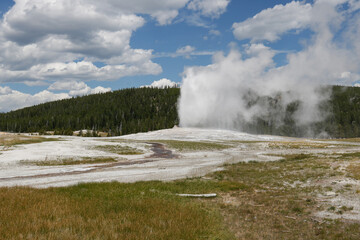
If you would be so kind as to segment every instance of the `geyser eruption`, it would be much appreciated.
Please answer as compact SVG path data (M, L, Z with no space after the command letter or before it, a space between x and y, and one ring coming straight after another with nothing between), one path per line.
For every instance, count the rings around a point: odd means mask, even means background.
M213 63L207 66L189 67L185 69L179 103L180 126L232 129L262 133L281 133L281 131L290 131L286 128L302 129L301 132L293 132L289 135L308 135L312 134L309 126L324 119L329 113L329 109L320 109L324 101L328 99L330 93L325 87L334 84L344 84L349 85L359 80L360 32L359 1L352 1L336 0L332 1L318 0L313 5L307 4L308 13L306 24L303 28L309 28L313 33L312 40L305 44L302 51L287 53L287 64L279 67L274 63L274 57L278 52L258 41L258 36L248 44L239 49L233 44L228 54L218 53L213 56ZM345 20L350 23L344 27ZM298 2L298 6L304 6ZM286 10L287 5L282 7Z

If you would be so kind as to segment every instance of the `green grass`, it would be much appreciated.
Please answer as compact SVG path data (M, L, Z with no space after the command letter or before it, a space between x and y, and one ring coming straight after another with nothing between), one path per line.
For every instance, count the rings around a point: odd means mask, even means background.
M143 154L143 151L129 146L115 145L105 145L101 146L98 146L93 149L104 151L113 153L121 155L138 155Z
M67 158L63 159L52 160L34 161L21 161L22 164L27 165L46 166L55 166L74 165L85 164L89 164L106 163L117 162L117 160L113 158L109 157L102 157L96 158L84 157L80 159Z
M132 184L122 184L113 182L106 183L80 184L72 187L43 189L43 190L24 188L0 188L0 239L22 238L51 239L190 239L234 239L233 235L227 230L222 221L222 217L218 209L207 202L196 201L171 194L188 187L199 190L196 183L182 186L175 183L143 182Z
M155 140L147 142L155 142L165 144L168 148L173 149L174 149L181 152L196 151L210 151L227 149L232 147L231 145L221 144L222 143L204 142L197 142L187 141L167 140Z

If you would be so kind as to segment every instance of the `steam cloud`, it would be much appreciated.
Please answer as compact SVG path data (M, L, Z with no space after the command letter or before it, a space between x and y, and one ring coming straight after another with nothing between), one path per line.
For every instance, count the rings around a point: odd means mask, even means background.
M184 72L179 103L180 126L196 127L221 128L243 130L245 125L258 117L270 121L276 125L281 125L286 117L287 107L291 104L300 103L293 116L297 125L306 125L322 120L325 116L319 112L319 103L329 98L329 92L319 92L320 87L331 84L337 84L352 85L358 80L360 68L360 30L359 1L333 0L317 0L313 5L293 2L283 6L265 10L253 18L233 26L235 36L241 35L241 39L250 39L250 43L238 49L235 43L227 55L221 52L213 55L213 63L207 66L188 67ZM294 14L294 9L297 5L300 9L306 9L306 21L296 23L296 28L310 29L313 33L312 39L304 45L303 50L295 53L288 53L287 57L288 61L286 65L277 68L273 59L278 52L264 45L261 41L268 40L265 34L262 40L260 35L249 29L248 22L252 22L257 29L268 21L267 16L271 17L275 11L288 17ZM275 31L276 36L272 35L272 41L289 31L289 26L281 28L284 32ZM248 25L243 33L236 27ZM299 12L304 15L304 10ZM285 20L284 24L288 24Z

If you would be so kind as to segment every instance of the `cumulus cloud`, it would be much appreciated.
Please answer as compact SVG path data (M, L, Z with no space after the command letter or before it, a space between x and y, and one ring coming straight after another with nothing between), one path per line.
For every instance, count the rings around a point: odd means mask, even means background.
M48 89L40 92L33 95L14 90L7 86L3 87L0 86L0 112L6 112L26 107L43 103L53 101L69 98L76 96L80 96L94 94L103 93L111 91L111 88L105 88L100 86L92 88L83 82L73 81L59 81L50 85ZM58 91L61 93L54 93L54 91Z
M69 95L74 96L81 96L85 95L96 94L110 92L111 90L111 88L106 88L99 86L93 89L88 86L85 87L81 89L78 89L69 91Z
M54 83L49 86L48 90L62 91L66 90L69 91L69 95L72 96L78 96L94 94L101 93L110 92L112 88L106 88L99 86L93 89L89 87L86 83L82 82L74 81L69 81L65 82L63 81L59 81Z
M43 80L56 81L60 79L97 80L115 80L125 76L159 74L162 70L161 66L152 61L152 50L130 48L130 39L133 32L145 24L145 20L140 14L148 14L158 21L160 25L170 24L178 14L178 10L186 6L189 0L143 0L125 1L105 0L100 2L93 0L65 0L61 1L41 0L17 0L14 5L3 17L0 23L0 81L5 82L26 82ZM94 62L101 62L104 67L97 67Z
M195 52L195 47L188 45L186 46L185 46L181 48L177 49L176 53L178 54L182 54L186 55L192 53L194 50Z
M91 0L92 4L102 5L98 7L105 9L108 13L108 11L120 11L125 13L148 14L157 20L160 25L170 24L174 18L178 15L178 10L182 8L187 4L189 0L170 0L172 1L164 0L135 0L129 1L109 0L105 0L100 3L96 0Z
M0 95L6 95L12 93L12 89L6 86L7 87L0 87Z
M360 9L360 1L358 0L350 0L350 4L352 8L352 9L356 10Z
M360 72L360 56L355 47L359 38L354 37L359 33L351 31L353 38L347 38L348 44L344 45L341 41L343 36L350 32L338 27L350 19L357 21L351 13L354 9L347 10L337 7L346 1L336 0L332 1L318 0L312 5L305 5L295 2L295 6L310 8L310 16L311 22L308 26L314 33L312 40L299 52L288 53L288 64L277 68L273 59L277 52L261 43L254 43L244 46L245 49L232 48L227 56L222 53L214 55L212 64L207 66L189 67L185 70L182 85L179 105L180 125L189 126L220 128L242 129L244 125L259 117L281 124L285 118L286 107L291 103L300 102L299 109L294 113L297 124L303 126L323 119L324 115L320 115L318 109L319 103L328 98L328 94L319 94L318 88L325 85L343 83L352 84ZM299 27L295 23L292 28L287 27L281 32L274 28L274 34L264 35L252 35L250 39L274 40L284 31ZM258 100L271 98L277 104L276 115L273 114L274 109L270 106L271 102ZM293 16L297 23L298 16ZM269 115L273 119L268 119Z
M116 80L124 76L145 75L155 75L161 73L162 69L160 65L152 61L153 54L151 49L132 49L130 42L133 32L145 24L144 14L149 15L157 21L159 25L171 24L178 15L180 9L187 7L195 11L193 15L202 14L208 16L212 15L217 16L224 12L229 0L212 1L208 0L135 0L131 1L107 0L102 1L92 0L64 0L60 1L46 0L16 0L14 5L3 17L0 22L0 82L22 82L57 81L61 79L68 80ZM102 67L98 67L96 62L100 62Z
M348 72L342 72L339 79L339 84L342 85L351 85L359 81L360 81L360 74L356 73Z
M159 88L164 89L162 88L170 87L170 88L174 87L178 87L179 85L179 84L168 79L164 78L157 81L154 81L151 85L141 86L142 87Z
M230 2L230 0L193 0L188 4L187 8L196 11L198 11L203 15L208 17L217 18L223 13L225 12L227 7Z
M69 81L65 82L63 81L59 81L54 83L49 86L48 90L58 91L69 90L79 90L83 89L87 87L86 83L82 82L74 81Z
M281 35L291 30L300 30L305 28L309 26L311 22L311 12L312 8L311 4L307 4L302 2L294 1L284 5L277 5L272 8L266 9L257 14L253 17L246 20L242 22L233 24L233 32L235 36L238 40L249 39L254 42L257 41L267 40L270 41L275 41L279 39Z
M14 90L13 90L8 87L0 87L0 112L5 112L35 105L47 102L52 101L63 99L70 98L69 94L63 93L56 94L45 90L33 95L24 93Z
M61 63L60 62L54 63L47 63L35 65L26 70L20 70L16 71L6 70L2 72L0 66L0 78L5 79L10 79L16 81L28 81L51 80L55 81L61 79L66 81L71 79L88 80L101 80L99 81L114 80L126 76L131 76L141 74L157 74L161 72L161 67L154 63L150 62L146 62L139 66L133 65L128 66L126 65L107 65L103 67L97 67L92 62L84 61L79 62Z
M217 30L212 29L212 30L209 31L209 33L210 35L219 36L221 35L221 32Z
M176 54L174 55L179 56L185 56L186 58L190 58L191 54L194 53L195 49L195 47L188 45L186 46L185 46L181 48L177 49Z
M83 82L79 82L75 81L65 82L60 81L52 84L48 89L33 95L20 92L12 89L8 87L0 87L0 112L5 112L22 108L46 102L64 99L72 97L92 94L103 93L111 91L111 88L106 88L99 86L95 88L91 88ZM50 91L66 91L66 93L55 93Z

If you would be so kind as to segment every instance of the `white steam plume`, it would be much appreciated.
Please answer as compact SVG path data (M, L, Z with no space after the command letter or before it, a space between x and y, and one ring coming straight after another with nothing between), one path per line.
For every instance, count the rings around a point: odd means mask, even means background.
M207 66L191 67L185 69L179 103L180 125L190 127L199 127L222 128L243 130L244 124L248 123L259 117L266 119L270 115L272 123L280 125L286 117L286 107L291 103L302 102L294 114L297 125L306 125L323 119L324 115L320 115L318 109L319 103L328 98L328 94L320 94L318 90L320 86L339 83L354 84L354 82L344 82L344 73L350 73L354 76L360 72L359 48L360 30L354 31L354 26L360 26L360 18L356 17L354 1L350 1L347 9L338 7L342 4L349 2L345 0L318 0L312 5L309 15L311 19L309 27L314 33L313 38L307 43L302 51L288 54L288 65L276 67L273 58L276 54L275 51L261 43L254 43L244 46L244 52L233 46L226 57L223 52L214 55L212 64ZM334 41L334 35L342 41ZM352 25L343 27L347 23Z

